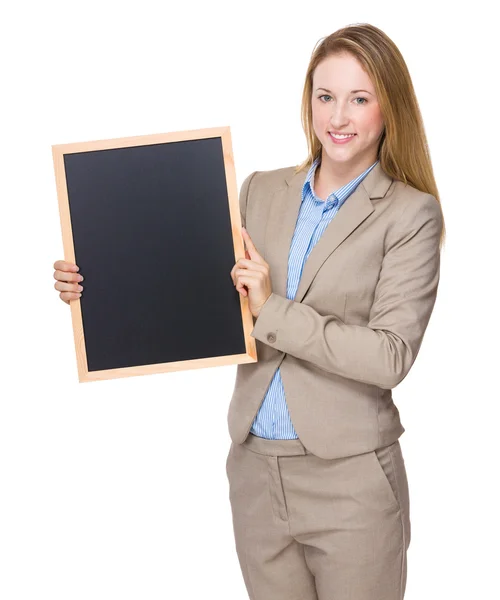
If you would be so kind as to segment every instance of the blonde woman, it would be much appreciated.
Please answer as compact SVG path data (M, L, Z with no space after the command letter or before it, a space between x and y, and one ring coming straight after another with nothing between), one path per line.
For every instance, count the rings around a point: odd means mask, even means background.
M302 103L302 120L310 154L300 166L252 172L241 185L240 202L246 252L230 272L237 291L247 297L253 320L259 362L239 365L228 417L231 444L227 464L236 548L250 600L401 600L405 593L410 532L409 495L404 461L398 439L404 431L391 392L407 374L415 361L434 306L440 274L440 252L444 236L444 221L418 105L406 63L394 43L381 30L367 23L343 28L321 40L313 52L306 75ZM57 260L54 275L61 299L68 303L82 292L76 265Z

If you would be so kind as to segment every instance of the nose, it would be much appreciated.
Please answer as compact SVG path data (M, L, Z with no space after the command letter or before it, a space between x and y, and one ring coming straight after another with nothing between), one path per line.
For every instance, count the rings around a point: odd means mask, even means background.
M330 120L331 124L334 129L342 129L349 121L347 112L348 112L344 105L342 103L332 104L332 110Z

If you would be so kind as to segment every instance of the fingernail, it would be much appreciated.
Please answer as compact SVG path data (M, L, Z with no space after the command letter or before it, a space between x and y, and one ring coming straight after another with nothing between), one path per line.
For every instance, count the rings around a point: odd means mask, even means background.
M83 287L82 286L78 286L78 288L76 288L80 291L83 291Z
M82 295L80 292L77 297L80 298Z
M78 281L83 281L83 279L84 279L82 275L79 275Z

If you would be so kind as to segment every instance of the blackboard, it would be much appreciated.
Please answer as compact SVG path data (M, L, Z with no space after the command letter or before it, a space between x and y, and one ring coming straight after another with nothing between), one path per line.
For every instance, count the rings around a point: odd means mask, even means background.
M247 298L239 295L229 274L237 259L245 256L229 126L52 146L65 259L78 265L84 278L82 298L70 302L79 382L257 361L255 341L250 335L254 325Z

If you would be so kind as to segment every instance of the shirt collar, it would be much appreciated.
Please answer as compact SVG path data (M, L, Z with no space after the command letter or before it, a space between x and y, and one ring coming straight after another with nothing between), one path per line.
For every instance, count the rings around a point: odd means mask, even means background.
M325 203L323 204L332 204L338 200L339 204L344 202L347 198L356 188L371 170L375 167L379 160L377 160L362 173L336 191L330 193ZM302 201L306 196L307 191L310 190L312 197L319 202L324 202L315 195L313 190L315 173L318 165L320 164L321 158L317 157L313 162L307 174L303 185L302 194Z

